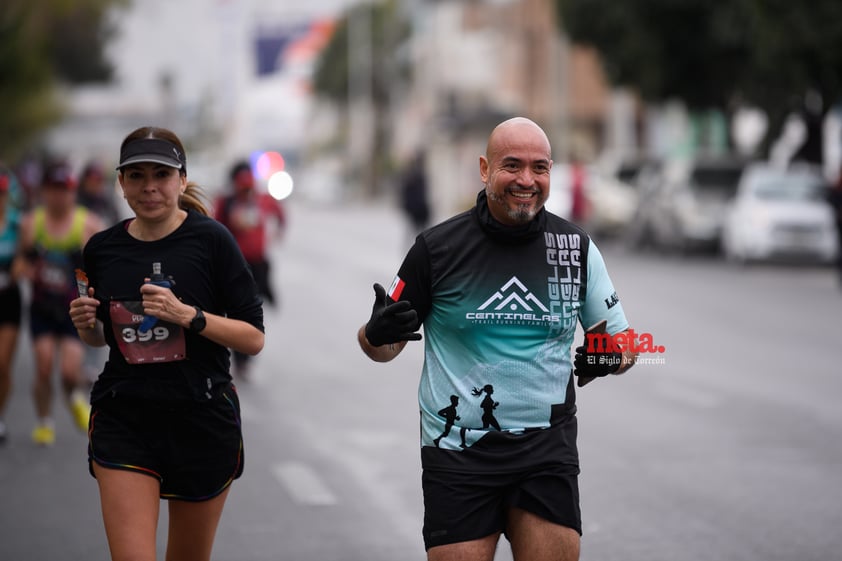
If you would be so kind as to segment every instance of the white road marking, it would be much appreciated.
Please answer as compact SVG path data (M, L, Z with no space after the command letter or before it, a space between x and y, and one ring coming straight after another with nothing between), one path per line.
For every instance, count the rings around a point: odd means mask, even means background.
M296 503L303 505L328 506L336 504L338 500L314 470L304 463L288 461L274 465L272 469L273 474L279 481Z

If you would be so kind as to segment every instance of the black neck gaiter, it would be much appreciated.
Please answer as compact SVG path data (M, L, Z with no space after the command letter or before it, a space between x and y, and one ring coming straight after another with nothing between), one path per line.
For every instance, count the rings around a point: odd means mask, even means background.
M546 215L544 208L539 211L533 219L526 224L514 226L505 225L493 218L488 207L487 195L484 189L478 193L476 203L473 212L482 230L493 240L505 243L523 243L529 241L542 234L545 229Z

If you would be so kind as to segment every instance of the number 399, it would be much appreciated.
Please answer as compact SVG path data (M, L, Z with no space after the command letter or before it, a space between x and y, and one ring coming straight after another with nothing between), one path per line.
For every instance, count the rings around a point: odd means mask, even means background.
M169 335L169 331L167 327L161 326L156 326L144 333L140 333L137 329L129 327L124 327L121 331L123 340L127 343L142 342L147 342L152 340L159 341L167 339Z

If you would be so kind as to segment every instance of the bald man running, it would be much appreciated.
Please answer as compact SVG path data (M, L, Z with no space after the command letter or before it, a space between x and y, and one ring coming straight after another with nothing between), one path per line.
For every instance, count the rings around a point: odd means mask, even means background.
M581 528L578 485L579 468L574 376L593 378L626 371L635 361L630 352L593 352L583 345L570 353L578 322L587 327L605 319L609 335L630 328L599 250L583 229L543 209L550 191L551 147L546 133L533 121L519 116L501 123L489 135L486 153L479 157L479 175L484 185L473 208L419 233L388 289L375 283L375 300L370 320L358 330L358 341L364 353L376 362L393 360L409 341L420 340L423 325L425 358L419 386L422 476L425 510L423 533L429 561L492 561L501 533L509 539L515 561L577 561Z

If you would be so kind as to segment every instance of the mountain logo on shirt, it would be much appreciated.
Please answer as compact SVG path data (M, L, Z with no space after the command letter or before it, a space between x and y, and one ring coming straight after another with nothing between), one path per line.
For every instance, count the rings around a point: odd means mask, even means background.
M505 309L512 311L522 310L529 311L533 311L537 308L544 312L549 312L548 308L537 299L515 275L479 307L478 310L484 310L494 305L493 310L498 311ZM536 307L530 306L528 302L530 302Z
M538 324L555 323L560 321L560 316L551 312L517 277L513 276L476 309L478 311L466 313L466 319L475 323Z

